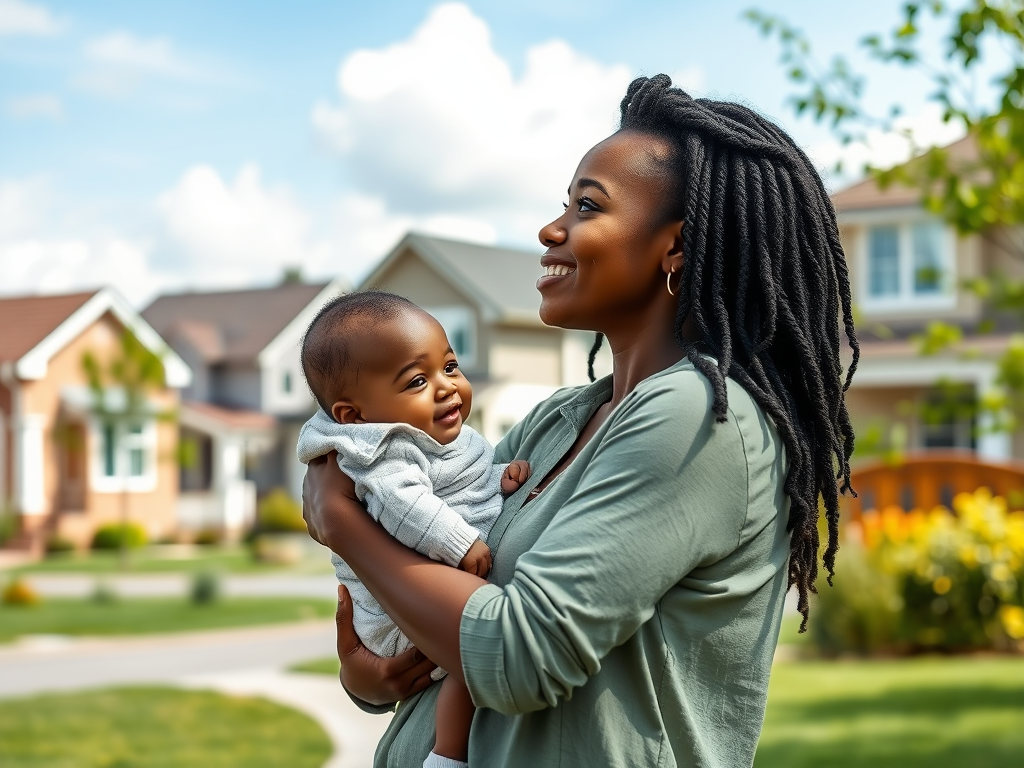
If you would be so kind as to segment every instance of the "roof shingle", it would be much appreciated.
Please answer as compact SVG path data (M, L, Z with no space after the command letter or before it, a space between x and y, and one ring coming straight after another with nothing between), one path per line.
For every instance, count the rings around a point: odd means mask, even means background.
M0 362L17 361L34 348L99 291L92 291L64 295L42 296L21 296L0 298Z

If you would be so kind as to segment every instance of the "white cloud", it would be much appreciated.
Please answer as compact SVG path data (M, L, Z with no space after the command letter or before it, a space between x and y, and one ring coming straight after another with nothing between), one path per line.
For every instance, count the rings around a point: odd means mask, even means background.
M833 138L810 146L807 151L812 160L829 175L836 176L831 171L840 162L843 169L836 179L841 183L861 175L866 166L886 168L899 164L909 159L915 147L923 149L935 146L943 146L959 139L964 135L960 127L952 123L944 123L941 118L941 107L930 103L921 113L900 117L895 122L894 131L888 132L877 129L869 129L864 140L844 145Z
M191 73L190 69L179 57L170 41L165 38L142 39L128 32L118 31L92 40L86 43L84 51L87 60L104 64L143 70L166 75L179 76Z
M464 5L452 3L436 7L410 38L381 49L356 51L342 62L338 74L340 105L316 104L311 120L330 147L342 156L362 194L382 200L386 211L420 218L435 217L487 222L504 239L530 240L543 223L558 214L566 187L584 151L615 130L618 104L631 77L626 66L607 66L580 54L558 39L528 49L523 73L517 77L493 48L487 24Z
M41 176L24 180L0 180L0 242L29 234L43 221L46 195L46 182Z
M21 0L0 0L0 36L28 35L39 36L52 36L60 33L65 25L63 21L55 17L48 8L42 5Z
M58 120L64 118L63 103L55 96L51 94L36 94L20 97L16 97L8 100L5 105L7 112L14 117L24 119L42 117Z
M184 255L193 273L204 283L242 284L277 278L285 266L306 264L317 261L317 250L309 241L310 218L293 199L287 188L271 189L263 184L258 166L251 163L242 167L232 184L228 183L211 167L199 164L186 171L176 185L159 197L157 205L170 234Z
M134 305L142 306L170 281L169 276L159 274L150 267L148 245L116 237L100 237L93 239L57 239L31 238L5 242L0 241L0 264L4 265L4 277L0 289L3 294L60 293L112 285Z

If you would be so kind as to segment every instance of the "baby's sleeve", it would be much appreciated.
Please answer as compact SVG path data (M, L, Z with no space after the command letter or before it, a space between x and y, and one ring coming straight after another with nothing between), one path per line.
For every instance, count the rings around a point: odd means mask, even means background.
M392 536L405 545L433 559L457 567L472 545L480 536L479 530L469 524L440 498L434 494L425 456L409 446L397 441L385 450L366 477L360 480L366 489L365 500L368 511Z

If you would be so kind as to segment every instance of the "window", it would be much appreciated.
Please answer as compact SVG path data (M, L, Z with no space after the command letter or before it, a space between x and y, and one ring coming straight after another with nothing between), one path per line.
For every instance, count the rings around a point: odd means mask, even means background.
M470 367L475 364L475 339L473 314L468 307L449 306L447 307L425 308L428 313L435 317L444 329L454 352L461 366Z
M868 227L866 241L866 286L864 303L866 307L907 308L926 306L950 306L954 302L955 266L952 235L940 222L928 220L914 222L884 224Z
M156 477L155 457L156 441L155 423L135 422L100 421L96 428L97 452L93 482L95 490L109 492L124 490L147 491L155 487Z
M925 397L920 408L921 434L921 447L927 449L963 449L974 450L976 446L976 405L973 389L961 386L947 385L929 393Z
M284 371L282 379L282 392L289 395L292 391L292 375L290 371Z

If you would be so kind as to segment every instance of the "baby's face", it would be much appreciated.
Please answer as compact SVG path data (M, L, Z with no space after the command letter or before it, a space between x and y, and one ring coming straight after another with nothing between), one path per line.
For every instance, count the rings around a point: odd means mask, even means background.
M363 362L360 372L345 394L332 408L332 416L341 423L405 423L424 431L440 444L448 444L456 439L471 409L472 388L460 369L443 328L432 316L418 309L409 309L391 322L380 325L370 337L362 340L354 351Z

